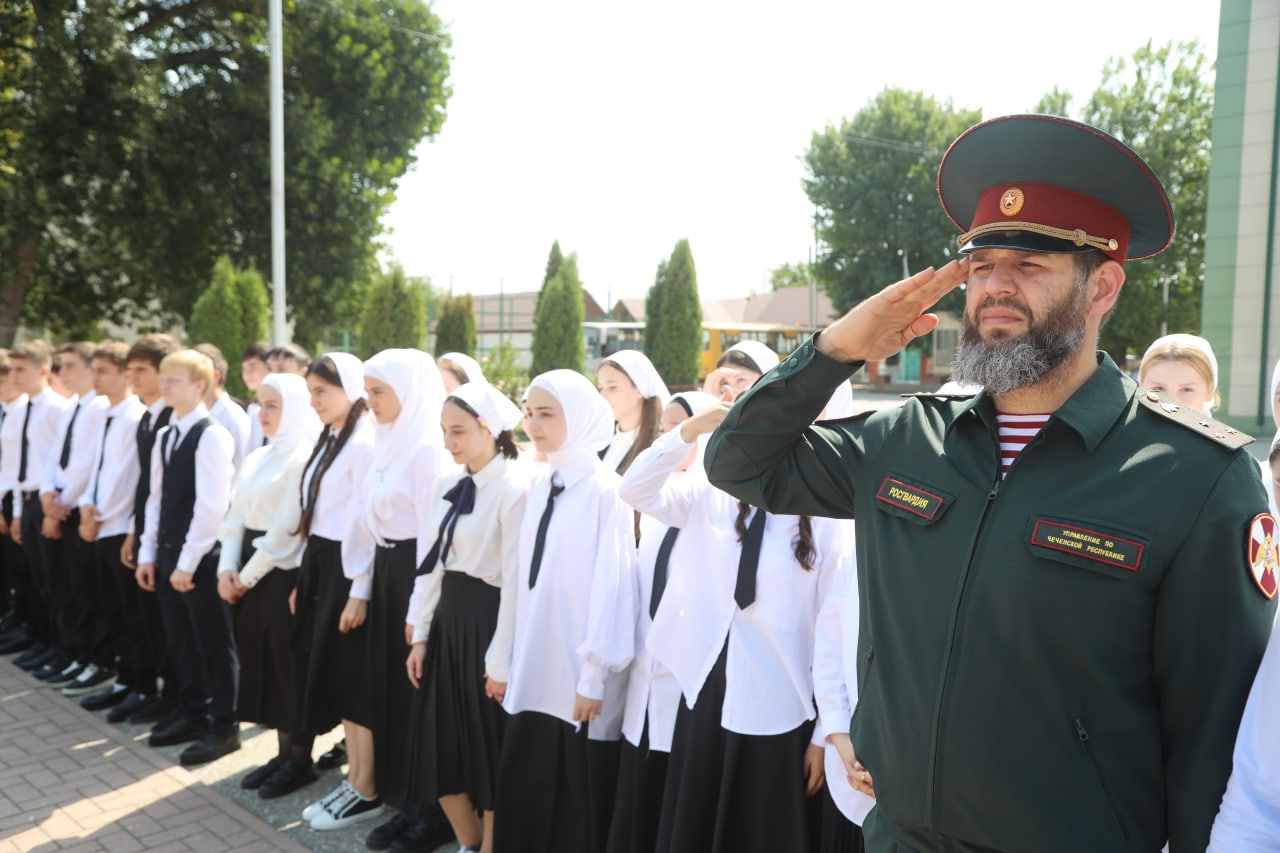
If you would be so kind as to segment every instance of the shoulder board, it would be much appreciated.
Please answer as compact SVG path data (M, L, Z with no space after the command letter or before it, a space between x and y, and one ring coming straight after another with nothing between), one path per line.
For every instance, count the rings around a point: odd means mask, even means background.
M1173 402L1155 392L1146 392L1139 390L1136 396L1143 407L1176 423L1212 441L1232 450L1243 448L1254 441L1254 437L1216 420L1200 411Z

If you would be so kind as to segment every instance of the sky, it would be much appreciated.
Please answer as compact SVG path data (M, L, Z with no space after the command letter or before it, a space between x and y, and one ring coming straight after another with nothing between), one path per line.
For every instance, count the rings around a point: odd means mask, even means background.
M767 290L770 269L811 255L813 209L802 190L803 156L813 133L855 114L886 86L914 89L990 116L1027 111L1055 85L1074 95L1077 109L1093 94L1109 57L1128 56L1145 43L1198 39L1210 60L1217 54L1218 3L1212 0L1074 0L1070 3L913 0L790 0L786 3L654 0L642 6L587 0L436 0L432 5L453 38L447 118L437 139L422 143L387 215L384 258L459 294L537 290L553 240L577 255L583 284L606 308L622 297L642 297L679 238L690 239L702 299L723 299Z

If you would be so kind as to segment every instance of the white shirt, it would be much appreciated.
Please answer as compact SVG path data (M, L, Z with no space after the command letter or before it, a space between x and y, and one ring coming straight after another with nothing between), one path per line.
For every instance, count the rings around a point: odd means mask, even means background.
M301 517L300 486L304 468L315 444L304 433L286 437L281 443L257 448L247 456L236 478L229 509L218 531L218 538L221 544L218 573L237 572L241 584L251 588L273 569L292 570L300 565L304 542L298 530ZM254 554L240 567L245 530L263 531L253 540Z
M0 496L17 489L17 475L19 470L21 446L20 439L23 419L27 404L27 395L23 394L4 405L4 419L0 427ZM15 496L15 506L22 501L19 496Z
M225 427L233 439L234 449L234 465L238 472L249 452L254 448L250 446L250 436L251 428L248 414L225 392L220 394L208 411L213 420Z
M41 493L59 493L59 501L67 507L77 506L92 477L96 453L109 402L91 390L76 400L61 416L55 451L48 457L46 470L40 489ZM60 467L61 450L69 428L71 432L71 445L66 469Z
M815 631L815 647L813 671L814 689L822 731L828 733L849 733L853 706L857 703L857 683L859 608L855 553L851 548L841 560L820 612ZM824 743L824 754L827 782L833 800L842 814L860 827L876 801L849 785L847 771L833 744Z
M499 666L509 659L510 680L503 705L510 714L535 710L577 726L572 719L575 694L604 702L601 716L589 724L588 737L596 741L620 738L625 686L624 670L634 654L634 626L638 604L636 594L634 516L617 494L619 478L591 454L568 468L540 471L531 483L519 539L518 569L506 578L503 601L515 603L514 643L510 649L490 648L490 654ZM555 501L536 585L530 590L529 577L537 529L546 505L553 477L566 487Z
M351 516L356 513L354 495L363 490L362 483L372 464L374 432L372 422L364 416L357 424L346 442L325 472L321 482L308 534L339 542L345 541L352 520ZM318 456L305 471L301 487L302 497L309 493L316 466L320 460ZM328 428L329 433L335 435L341 431Z
M12 487L15 492L35 491L39 489L48 469L50 458L55 466L59 460L62 444L62 415L75 404L47 387L27 404L32 407L27 430L27 442L28 446L26 479ZM15 481L21 465L21 443L22 423L26 415L26 410L12 413L17 416L18 437L17 466L13 469ZM22 516L22 501L19 496L14 496L14 518Z
M204 429L195 453L196 477L196 496L192 519L186 533L177 563L177 570L193 573L201 560L212 548L216 541L219 528L228 508L234 470L234 450L232 436L215 421ZM157 433L152 453L150 476L150 491L146 506L145 526L139 551L138 563L154 563L157 555L164 465L162 459L168 434L176 428L179 434L178 444L169 451L174 451L186 441L193 426L210 413L201 403L183 418L172 421Z
M361 515L348 529L342 552L344 572L352 581L350 597L368 600L371 591L375 544L417 539L415 566L424 558L435 537L424 542L428 514L430 510L432 489L437 478L452 473L457 468L440 445L423 440L414 447L412 459L387 471L369 470L362 479L355 509L362 509ZM362 523L364 530L357 529Z
M443 562L427 574L416 577L405 622L414 628L414 643L425 641L439 600L445 571L460 572L502 589L505 576L514 572L518 558L519 533L525 510L528 484L517 467L499 454L472 476L476 487L475 504L471 513L458 516L451 547ZM443 496L463 479L464 471L438 479L433 489L432 510L421 540L428 551L436 539L441 522L451 505ZM500 608L499 619L491 645L495 650L509 647L514 626L514 608ZM510 674L504 670L499 655L486 655L486 672L496 681L506 682Z
M1208 853L1262 853L1280 848L1280 704L1280 632L1273 631L1244 710L1233 755L1233 770L1211 833Z
M617 431L602 458L603 463L608 470L615 471L632 448L638 435L639 429L638 427L629 431Z
M668 668L654 659L647 647L647 639L652 626L650 611L657 554L669 527L644 514L640 521L640 540L638 552L638 612L635 624L635 657L629 669L622 732L631 745L639 746L647 719L649 728L648 741L649 750L669 753L681 694L679 682ZM669 570L688 558L679 534L671 551L668 566ZM699 469L676 473L672 477L705 476Z
M734 527L739 502L699 478L668 478L668 474L686 458L696 445L682 441L678 429L660 437L633 462L624 480L622 495L635 509L654 516L660 522L681 528L688 558L672 566L665 594L649 635L648 646L655 658L673 671L691 708L727 640L726 691L721 720L723 729L746 735L772 735L788 732L815 717L812 676L814 623L839 560L845 551L849 526L830 519L813 518L814 568L806 571L794 557L793 546L799 517L768 514L757 572L755 601L742 611L733 598L741 549ZM815 727L814 743L821 743L820 727Z
M79 501L81 507L96 506L100 525L98 534L100 539L129 533L132 529L133 507L140 470L137 440L138 423L147 409L136 396L130 395L118 404L107 409L105 422L94 439L94 451L90 481Z

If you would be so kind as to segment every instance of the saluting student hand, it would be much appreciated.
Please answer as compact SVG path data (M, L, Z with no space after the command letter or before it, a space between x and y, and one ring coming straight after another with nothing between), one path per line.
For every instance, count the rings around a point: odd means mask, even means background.
M969 271L969 260L964 258L955 260L936 270L931 267L884 289L860 303L825 329L817 339L817 349L841 361L875 360L887 357L901 350L908 342L933 330L938 322L937 315L925 313L946 294L963 282Z
M350 597L340 616L338 629L342 633L347 633L361 626L365 622L367 611L367 601Z
M680 426L680 438L687 443L693 443L699 436L712 433L721 423L731 409L735 398L732 389L725 385L718 393L720 400L718 404L710 407L687 419Z
M154 563L143 563L137 566L135 573L135 578L139 586L146 591L156 592L155 577L155 567Z
M493 680L486 672L485 677L485 691L487 696L501 704L504 701L507 688L507 683Z
M406 665L408 677L415 689L420 688L423 667L423 663L425 658L426 646L425 642L413 644L406 660Z
M589 699L579 694L575 694L575 699L573 715L574 722L587 722L599 717L602 712L602 701Z
M194 572L189 572L181 570L175 568L169 578L169 582L172 588L178 592L189 592L195 588L194 580Z
M806 782L806 797L810 797L817 793L822 788L825 781L824 751L822 746L810 743L806 749L803 764L804 775Z

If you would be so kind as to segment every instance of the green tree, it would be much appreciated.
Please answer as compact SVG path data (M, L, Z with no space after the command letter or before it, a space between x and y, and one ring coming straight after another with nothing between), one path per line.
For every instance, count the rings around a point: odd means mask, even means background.
M227 356L229 361L236 358L251 338L246 340L242 323L244 314L237 282L239 274L225 255L215 263L210 284L196 300L186 326L188 345L212 343ZM228 392L237 397L246 397L246 390L238 371L229 370L224 380Z
M435 353L437 357L450 352L456 352L474 356L477 340L474 299L471 294L446 297L440 307L436 330L436 338Z
M935 187L937 168L948 142L982 118L979 111L955 109L949 101L940 101L919 92L887 88L851 118L814 134L804 159L808 176L803 187L818 211L818 233L822 246L815 271L840 313L903 276L904 261L912 272L944 262L955 252L956 229L939 206ZM963 298L953 292L938 305L943 309L961 307Z
M542 291L546 289L547 285L560 269L564 259L561 248L558 241L553 241L553 245L550 250L542 284L535 302L534 312L536 318L537 306L541 299Z
M649 331L656 318L660 315L662 300L666 285L668 260L664 258L659 263L655 276L654 281L646 295L645 304L645 315L646 330L643 345L643 351L652 361L657 343L656 325L652 336Z
M52 310L127 320L154 313L157 304L179 317L190 312L199 282L222 253L240 267L270 266L266 4L241 0L105 0L89 4L64 0L0 0L0 309L0 344L7 343L21 310L39 326L40 313ZM321 329L358 312L376 267L374 255L384 213L420 139L438 134L446 114L449 37L424 0L348 0L342 3L285 3L286 221L289 307L298 340L316 340Z
M1200 327L1208 182L1214 91L1212 68L1198 43L1170 43L1154 49L1150 43L1138 49L1129 60L1114 57L1104 68L1102 84L1085 105L1081 119L1116 136L1140 154L1160 178L1170 198L1177 219L1176 236L1169 248L1155 258L1126 263L1126 281L1113 315L1101 333L1101 347L1111 353L1142 352L1159 335L1163 319L1169 332L1198 332ZM1163 301L1167 286L1168 304Z
M422 288L411 285L406 279L403 269L393 265L388 272L379 276L370 286L360 321L358 341L361 358L368 358L385 348L415 348L421 345L426 327L426 313Z
M236 291L241 311L240 319L243 343L240 349L233 351L223 351L233 365L245 347L254 342L266 340L270 337L271 316L271 301L265 284L260 274L254 269L237 271L235 278ZM235 375L237 386L242 382L237 371L232 371ZM218 261L230 263L228 259L224 256ZM237 396L243 395L233 392Z
M775 291L786 288L808 286L812 270L811 265L807 262L799 262L795 263L786 263L773 269L770 274L770 281L771 289Z
M518 353L510 343L502 341L488 353L479 359L484 374L492 386L501 391L514 402L518 403L529 382L529 372L519 365Z
M648 354L655 368L669 385L691 385L697 381L702 334L701 304L698 293L695 266L688 239L680 239L661 273L661 294L656 315L651 315L646 307L646 347L652 339L652 350Z
M579 278L576 255L572 254L565 258L541 291L535 312L533 337L531 347L532 360L531 374L535 376L553 369L567 368L580 371L584 370L584 343L583 326L585 315L583 289Z

